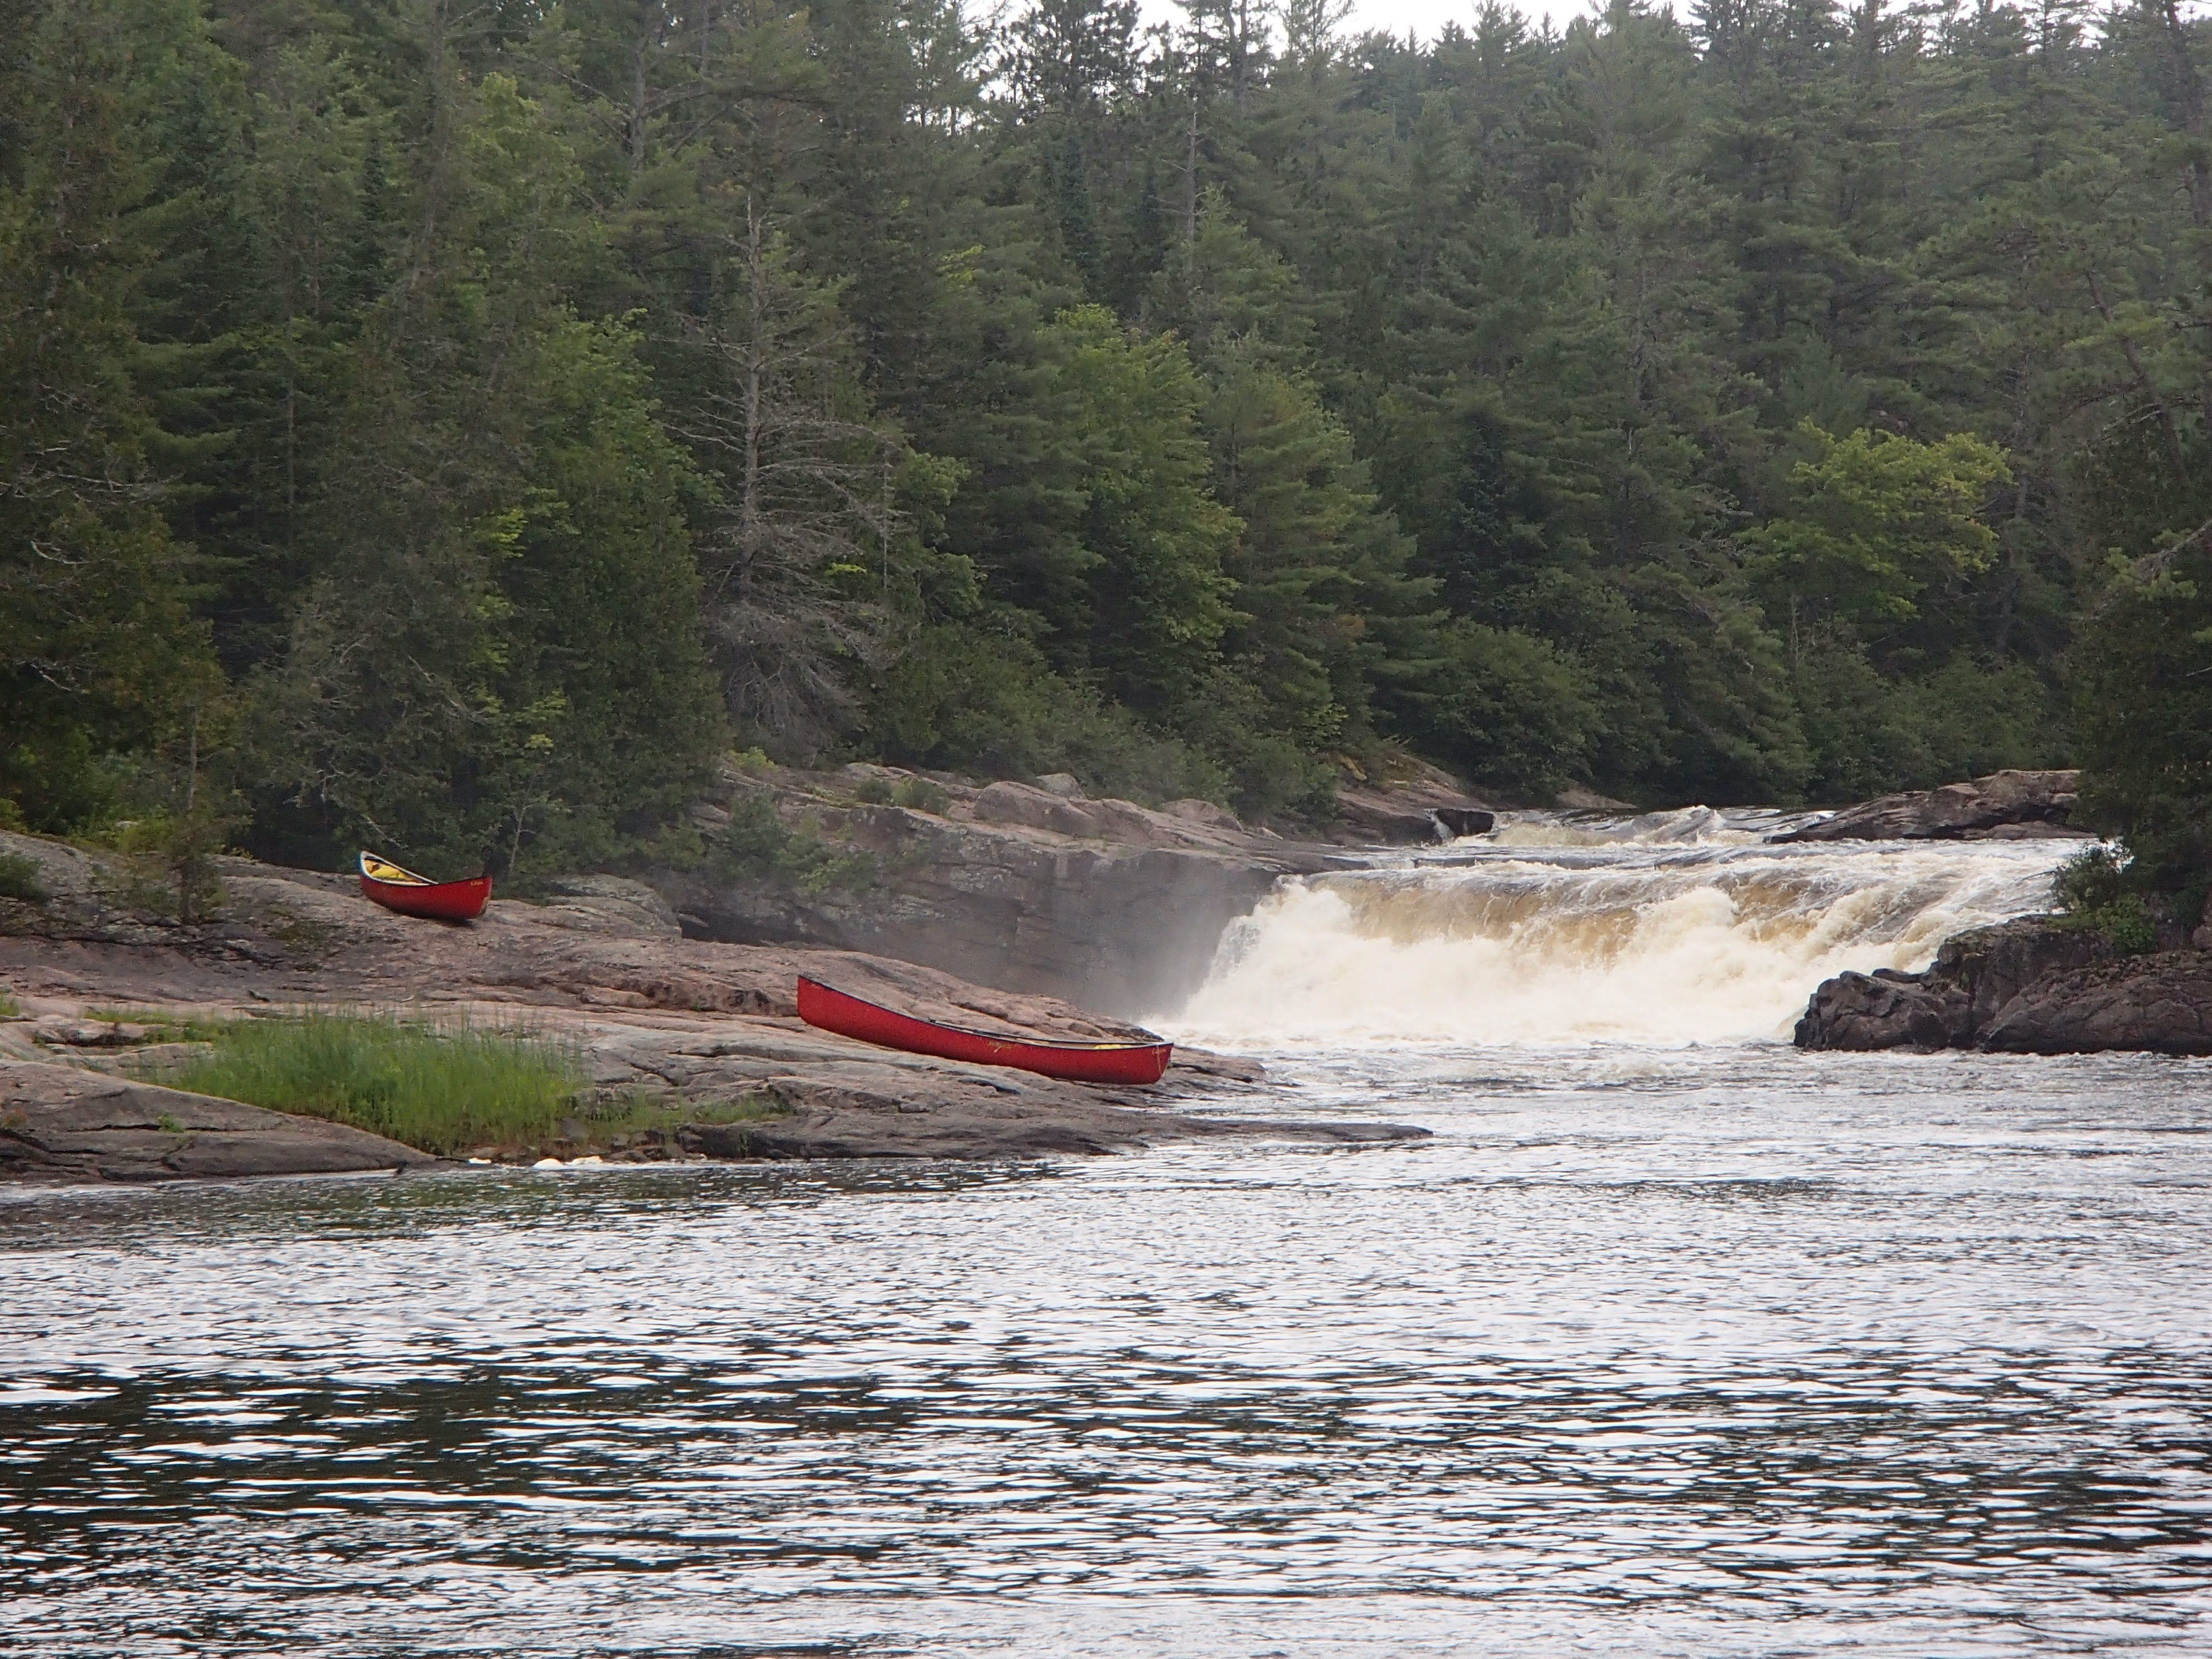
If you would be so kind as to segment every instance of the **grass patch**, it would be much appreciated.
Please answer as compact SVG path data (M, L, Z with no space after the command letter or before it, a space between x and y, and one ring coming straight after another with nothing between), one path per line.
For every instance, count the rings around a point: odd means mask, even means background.
M84 1020L112 1025L131 1025L144 1029L146 1042L199 1042L216 1041L241 1021L218 1017L180 1016L172 1012L156 1009L135 1009L125 1006L94 1006L84 1007L80 1017Z
M216 1051L207 1058L188 1061L162 1079L173 1087L352 1125L438 1155L458 1155L483 1146L539 1145L560 1137L560 1125L584 1079L580 1056L572 1046L528 1033L482 1029L463 1022L403 1020L359 1012L312 1011L222 1024L207 1035Z
M5 988L0 988L0 1018L10 1019L22 1017L21 1006Z

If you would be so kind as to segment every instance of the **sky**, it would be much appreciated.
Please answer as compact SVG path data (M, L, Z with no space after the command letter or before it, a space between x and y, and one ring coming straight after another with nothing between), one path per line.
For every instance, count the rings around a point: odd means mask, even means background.
M1433 39L1445 21L1455 20L1466 26L1475 9L1474 0L1358 0L1348 28L1353 32L1379 30L1402 35L1410 28L1425 40ZM1572 17L1600 8L1541 0L1520 0L1519 8L1534 23L1548 17L1561 27Z
M1346 29L1352 33L1382 31L1403 35L1409 28L1425 40L1433 39L1446 21L1456 20L1466 25L1475 10L1475 0L1354 0L1354 10ZM1518 7L1534 23L1549 18L1556 26L1563 26L1572 17L1601 9L1598 3L1575 4L1575 0L1517 0ZM1177 21L1182 14L1172 0L1141 0L1141 12L1146 23Z
M1456 19L1465 25L1471 20L1477 0L1356 0L1347 30L1356 33L1379 30L1401 35L1410 28L1425 40L1433 39L1445 21ZM1547 21L1560 27L1577 15L1592 15L1602 9L1601 0L1506 0L1516 4L1534 22ZM1182 13L1172 0L1139 0L1145 22L1178 20ZM2185 18L2201 19L2212 15L2212 0L2184 0L2179 10ZM1687 8L1679 3L1674 9L1681 15Z

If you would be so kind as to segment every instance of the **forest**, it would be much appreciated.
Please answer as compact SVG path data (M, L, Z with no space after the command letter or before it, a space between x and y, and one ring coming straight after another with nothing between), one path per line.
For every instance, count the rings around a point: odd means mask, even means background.
M527 872L657 855L725 754L1077 776L1097 793L1214 798L1259 819L1325 821L1337 780L1410 752L1514 799L1579 787L1638 803L1835 802L2011 766L2087 763L2094 807L2150 864L2212 868L2212 158L2203 69L2212 31L2162 0L2124 5L1695 0L1686 16L1630 0L1555 31L1486 0L1431 42L1347 30L1345 0L1194 0L1155 25L1129 0L1045 0L989 18L927 0L0 0L0 824L325 860L366 842L410 860Z

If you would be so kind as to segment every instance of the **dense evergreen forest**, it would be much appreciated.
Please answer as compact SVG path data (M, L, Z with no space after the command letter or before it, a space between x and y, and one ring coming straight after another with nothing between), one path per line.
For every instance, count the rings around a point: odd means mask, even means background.
M1342 0L1191 0L1174 27L1143 27L1133 0L1049 0L993 23L927 0L0 0L0 820L325 858L365 838L404 856L544 868L651 850L729 748L1020 774L1067 769L1102 792L1222 798L1246 812L1323 816L1339 768L1407 749L1526 798L1574 783L1638 801L1825 801L2081 754L2141 850L2203 866L2212 723L2212 172L2204 89L2208 31L2160 0L2126 7L1698 0L1684 18L1628 0L1556 33L1487 3L1431 44L1345 31Z

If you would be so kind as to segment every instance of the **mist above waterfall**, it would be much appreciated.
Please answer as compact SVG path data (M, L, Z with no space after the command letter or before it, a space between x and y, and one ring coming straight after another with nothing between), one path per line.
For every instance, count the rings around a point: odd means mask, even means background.
M1276 1047L1304 1040L1469 1044L1724 1043L1785 1038L1814 986L1843 969L1919 969L1951 933L2047 906L2051 873L2079 842L1875 842L1768 846L1777 815L1696 808L1630 818L1519 815L1489 835L1361 870L1288 881L1224 935L1206 981L1169 1025L1193 1042Z

